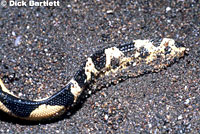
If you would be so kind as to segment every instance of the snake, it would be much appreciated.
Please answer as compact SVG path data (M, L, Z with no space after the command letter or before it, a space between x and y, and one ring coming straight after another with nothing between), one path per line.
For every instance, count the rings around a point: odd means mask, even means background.
M72 78L67 82L66 86L51 96L38 100L34 100L22 99L14 94L9 90L6 87L0 78L0 110L14 117L26 120L34 121L43 120L60 116L76 104L78 99L83 92L86 91L87 85L94 84L100 77L102 81L106 77L115 74L119 75L126 71L128 76L136 76L147 73L152 72L157 72L169 66L176 61L185 55L185 54L188 49L183 46L183 44L177 42L173 39L169 38L163 38L160 42L156 44L150 40L132 40L131 42L112 46L113 47L106 47L101 50L97 51L86 59ZM132 71L127 68L133 68ZM140 69L133 69L138 68Z

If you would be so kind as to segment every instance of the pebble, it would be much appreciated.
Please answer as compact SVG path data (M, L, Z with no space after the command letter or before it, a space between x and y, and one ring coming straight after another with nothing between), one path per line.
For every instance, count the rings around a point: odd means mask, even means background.
M178 120L181 120L183 118L182 115L179 115L178 118Z
M187 105L188 103L189 105L190 99L186 99L184 103L185 104Z
M14 42L15 46L18 46L21 42L21 40L22 36L18 36L15 40L15 44Z
M109 14L113 13L113 10L107 10L107 12L105 13Z
M104 119L107 120L108 120L109 116L106 114L105 113Z
M172 9L169 7L168 7L166 8L166 12L168 12Z

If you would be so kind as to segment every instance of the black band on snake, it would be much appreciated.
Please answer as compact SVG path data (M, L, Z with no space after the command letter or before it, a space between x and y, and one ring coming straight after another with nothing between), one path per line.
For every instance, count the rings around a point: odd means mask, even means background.
M64 88L50 97L42 100L36 100L34 101L21 99L10 92L5 86L0 79L0 110L1 110L13 116L28 120L40 120L58 116L65 111L74 104L76 103L81 94L88 84L95 78L108 76L124 70L131 66L137 67L142 64L146 64L146 67L152 67L147 71L153 72L157 72L173 63L176 60L184 56L186 48L177 43L172 39L164 38L161 43L157 46L153 45L149 40L134 40L130 43L125 44L113 47L106 48L97 52L88 58L83 64L79 70L74 76L67 84Z

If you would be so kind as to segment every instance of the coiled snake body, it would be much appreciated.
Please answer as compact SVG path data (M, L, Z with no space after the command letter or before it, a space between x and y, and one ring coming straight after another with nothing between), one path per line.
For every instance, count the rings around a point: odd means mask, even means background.
M29 120L36 120L47 119L51 117L57 116L64 112L70 107L77 102L77 99L88 84L90 84L91 80L99 77L103 77L124 70L130 66L137 66L143 64L152 68L147 71L153 72L158 71L168 66L176 60L184 56L186 49L179 44L175 43L174 39L164 38L161 43L157 46L153 45L149 40L135 40L130 43L120 45L116 47L112 47L106 48L97 52L87 59L79 70L63 89L51 96L42 100L36 100L34 101L21 99L10 92L5 86L0 79L0 110L1 110L13 116Z

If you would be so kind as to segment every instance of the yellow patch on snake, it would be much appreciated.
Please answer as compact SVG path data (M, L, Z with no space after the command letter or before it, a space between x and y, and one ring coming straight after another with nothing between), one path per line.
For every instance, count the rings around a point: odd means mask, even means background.
M186 49L185 47L181 47L177 48L175 45L175 41L172 39L168 38L164 38L161 43L160 48L161 46L161 50L162 52L166 51L164 50L166 47L166 45L170 47L171 49L170 55L176 55L177 53L182 54L183 54Z
M43 101L51 97L52 96L49 96L44 98L33 100L34 101Z
M44 104L42 105L41 105L33 111L31 113L29 117L27 118L30 119L35 120L39 120L43 118L47 118L60 115L60 112L65 110L65 107L63 106L57 106L59 105L53 106Z
M135 48L139 49L138 50L142 47L143 47L149 50L153 48L151 47L155 47L151 44L153 43L148 40L134 40L132 41L136 44L134 44Z
M71 83L71 92L74 96L74 102L76 102L78 96L81 94L82 90L82 89L74 79L72 79L68 82Z
M119 58L124 55L123 52L121 52L118 48L114 47L110 47L112 48L105 49L106 59L106 67L109 67L111 63L112 58Z
M96 75L98 72L96 69L94 64L91 58L88 58L87 62L86 63L85 69L85 73L87 77L86 81L89 81L91 78L91 73L94 73Z
M153 43L148 40L134 40L135 44L134 44L137 49L138 50L143 47L147 50L150 55L150 57L149 55L146 59L146 61L149 61L147 62L151 61L154 56L152 55L156 50L157 48L152 44ZM134 56L136 58L140 55L139 51L138 53L137 51Z
M3 82L0 78L0 85L2 90L7 93L13 96L18 97L15 95L7 89L3 83Z
M147 64L151 62L157 58L157 55L159 55L163 58L165 58L166 54L165 56L165 50L166 52L165 48L168 46L170 47L171 51L168 56L172 56L172 57L176 55L176 54L180 54L183 55L185 50L185 48L183 47L177 48L175 45L175 41L173 39L165 38L164 38L161 43L158 47L156 47L148 40L134 40L135 44L135 46L138 50L143 47L148 51L149 55L149 56L146 57L145 60ZM134 56L136 58L140 55L139 51L138 53L137 51Z
M5 112L9 114L11 114L11 112L1 101L0 104L0 109Z

